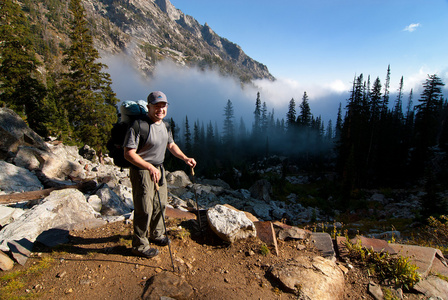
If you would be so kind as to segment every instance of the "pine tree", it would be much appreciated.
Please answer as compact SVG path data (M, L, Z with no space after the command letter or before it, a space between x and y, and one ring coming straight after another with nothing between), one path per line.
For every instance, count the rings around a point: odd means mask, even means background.
M340 141L339 140L341 134L343 121L342 120L342 105L340 102L338 109L336 123L335 128L335 132L334 136L336 141Z
M243 117L241 117L238 129L238 136L239 140L245 140L247 136L247 131L245 123Z
M299 115L297 119L297 122L299 126L304 127L310 127L311 125L312 117L311 110L309 104L309 100L306 91L305 91L302 98L302 101L299 107Z
M413 154L413 169L416 175L423 173L426 160L428 160L429 148L437 144L438 142L437 137L441 129L439 124L440 112L442 105L442 87L444 84L436 74L427 76L429 77L423 85L424 89L419 100L420 104L416 105L415 126L415 132L414 136L415 142L415 150Z
M262 135L266 135L267 133L269 119L268 118L267 110L267 106L266 102L263 102L261 113L261 123L260 121L261 131Z
M370 121L374 124L380 120L380 115L382 110L381 97L381 85L379 77L377 77L373 84L372 89L370 93L369 109L370 111Z
M225 107L224 111L224 115L223 136L223 141L224 145L230 146L233 144L234 140L234 121L233 123L234 114L233 105L229 98Z
M383 115L387 113L389 101L389 97L390 79L390 65L388 65L388 66L385 83L384 87L384 91L382 104L381 109L381 114Z
M201 150L201 144L200 129L199 120L196 120L198 121L194 123L193 128L193 151L192 155L195 157L201 157L200 148Z
M429 75L427 81L423 84L424 89L419 100L420 104L416 106L417 113L416 114L416 134L419 135L421 146L426 147L432 146L436 144L436 139L439 127L437 123L442 102L442 89L441 87L445 85L438 76L434 74L435 75Z
M47 92L45 86L41 83L37 69L39 63L35 56L34 47L31 40L29 26L26 17L18 4L10 0L3 0L0 4L0 18L2 22L0 30L0 106L4 105L8 106L26 119L30 127L38 133L42 135L46 135L47 131L45 127L41 126L48 116L45 112L46 107L45 98Z
M394 106L393 113L394 118L400 120L400 122L403 118L402 104L403 90L403 75L400 80L397 97L396 101Z
M192 151L192 145L190 128L188 120L188 116L186 116L185 119L185 125L184 130L185 130L184 134L185 144L185 151L187 155L191 155Z
M85 12L80 0L71 0L70 5L70 10L73 16L71 32L70 33L71 45L64 53L65 57L63 63L68 66L69 71L64 74L61 84L62 88L61 96L62 104L68 112L69 119L76 138L83 143L91 146L98 151L104 149L108 136L114 122L116 122L116 105L118 101L111 87L111 82L110 75L101 71L106 66L102 63L94 62L101 57L98 52L94 47L92 37L88 29L85 17Z
M288 110L288 111L286 115L286 123L287 129L290 133L291 132L296 122L296 106L294 98L292 98L289 103Z
M261 130L261 103L260 94L261 93L257 92L257 96L256 101L254 113L254 120L252 133L254 138L257 139Z
M326 138L328 141L332 141L333 137L334 137L332 124L332 120L330 119L327 124L326 137Z

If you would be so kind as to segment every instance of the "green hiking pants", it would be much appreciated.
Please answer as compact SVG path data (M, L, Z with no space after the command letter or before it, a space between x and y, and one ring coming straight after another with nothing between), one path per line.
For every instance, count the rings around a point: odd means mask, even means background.
M161 206L160 204L154 182L151 180L149 171L145 170L138 170L131 167L130 170L130 178L132 186L132 190L134 206L134 217L133 224L134 232L132 242L133 249L134 248L141 251L146 250L149 246L149 239L154 239L166 233L165 230L163 220L167 202L167 185L164 179L158 191L160 198ZM164 177L165 173L162 166L158 169L161 169L162 175Z

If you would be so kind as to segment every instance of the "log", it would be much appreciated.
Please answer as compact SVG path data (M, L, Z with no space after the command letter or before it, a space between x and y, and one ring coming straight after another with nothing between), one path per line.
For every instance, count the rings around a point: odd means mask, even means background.
M95 188L97 184L93 181L82 182L77 184L71 185L67 185L51 188L41 190L10 194L6 195L0 195L0 204L5 204L21 202L41 199L47 197L52 191L70 188L80 189L78 190L84 191Z

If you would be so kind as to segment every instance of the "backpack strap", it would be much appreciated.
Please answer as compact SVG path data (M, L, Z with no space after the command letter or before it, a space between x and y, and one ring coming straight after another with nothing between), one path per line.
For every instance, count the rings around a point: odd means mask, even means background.
M135 132L140 134L140 137L138 147L136 151L137 152L144 146L146 142L149 137L149 123L144 119L136 119L133 123L131 127L133 128Z
M132 126L133 127L135 132L139 132L140 136L139 143L137 150L137 152L145 145L149 137L150 126L153 122L149 117L145 116L145 117L135 120ZM171 126L167 121L163 121L166 127L168 132L172 131L171 130Z
M150 128L149 123L145 121L139 120L138 122L140 125L140 136L139 145L137 151L141 149L146 143L149 137L149 132Z

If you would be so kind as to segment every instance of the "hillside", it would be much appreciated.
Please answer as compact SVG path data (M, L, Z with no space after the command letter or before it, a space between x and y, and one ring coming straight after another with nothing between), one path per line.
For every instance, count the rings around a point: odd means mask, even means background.
M223 37L218 36L207 24L201 25L191 16L186 15L172 5L169 0L112 0L82 0L94 40L95 46L103 55L116 54L123 54L127 56L134 62L134 66L144 74L150 75L158 61L168 59L185 66L196 66L202 69L217 69L223 74L236 76L243 82L262 78L274 80L267 67L247 56L239 46ZM20 0L23 9L27 14L31 24L37 52L45 63L46 69L58 69L62 52L67 46L69 41L68 36L70 15L68 11L69 1L46 0L40 1Z

